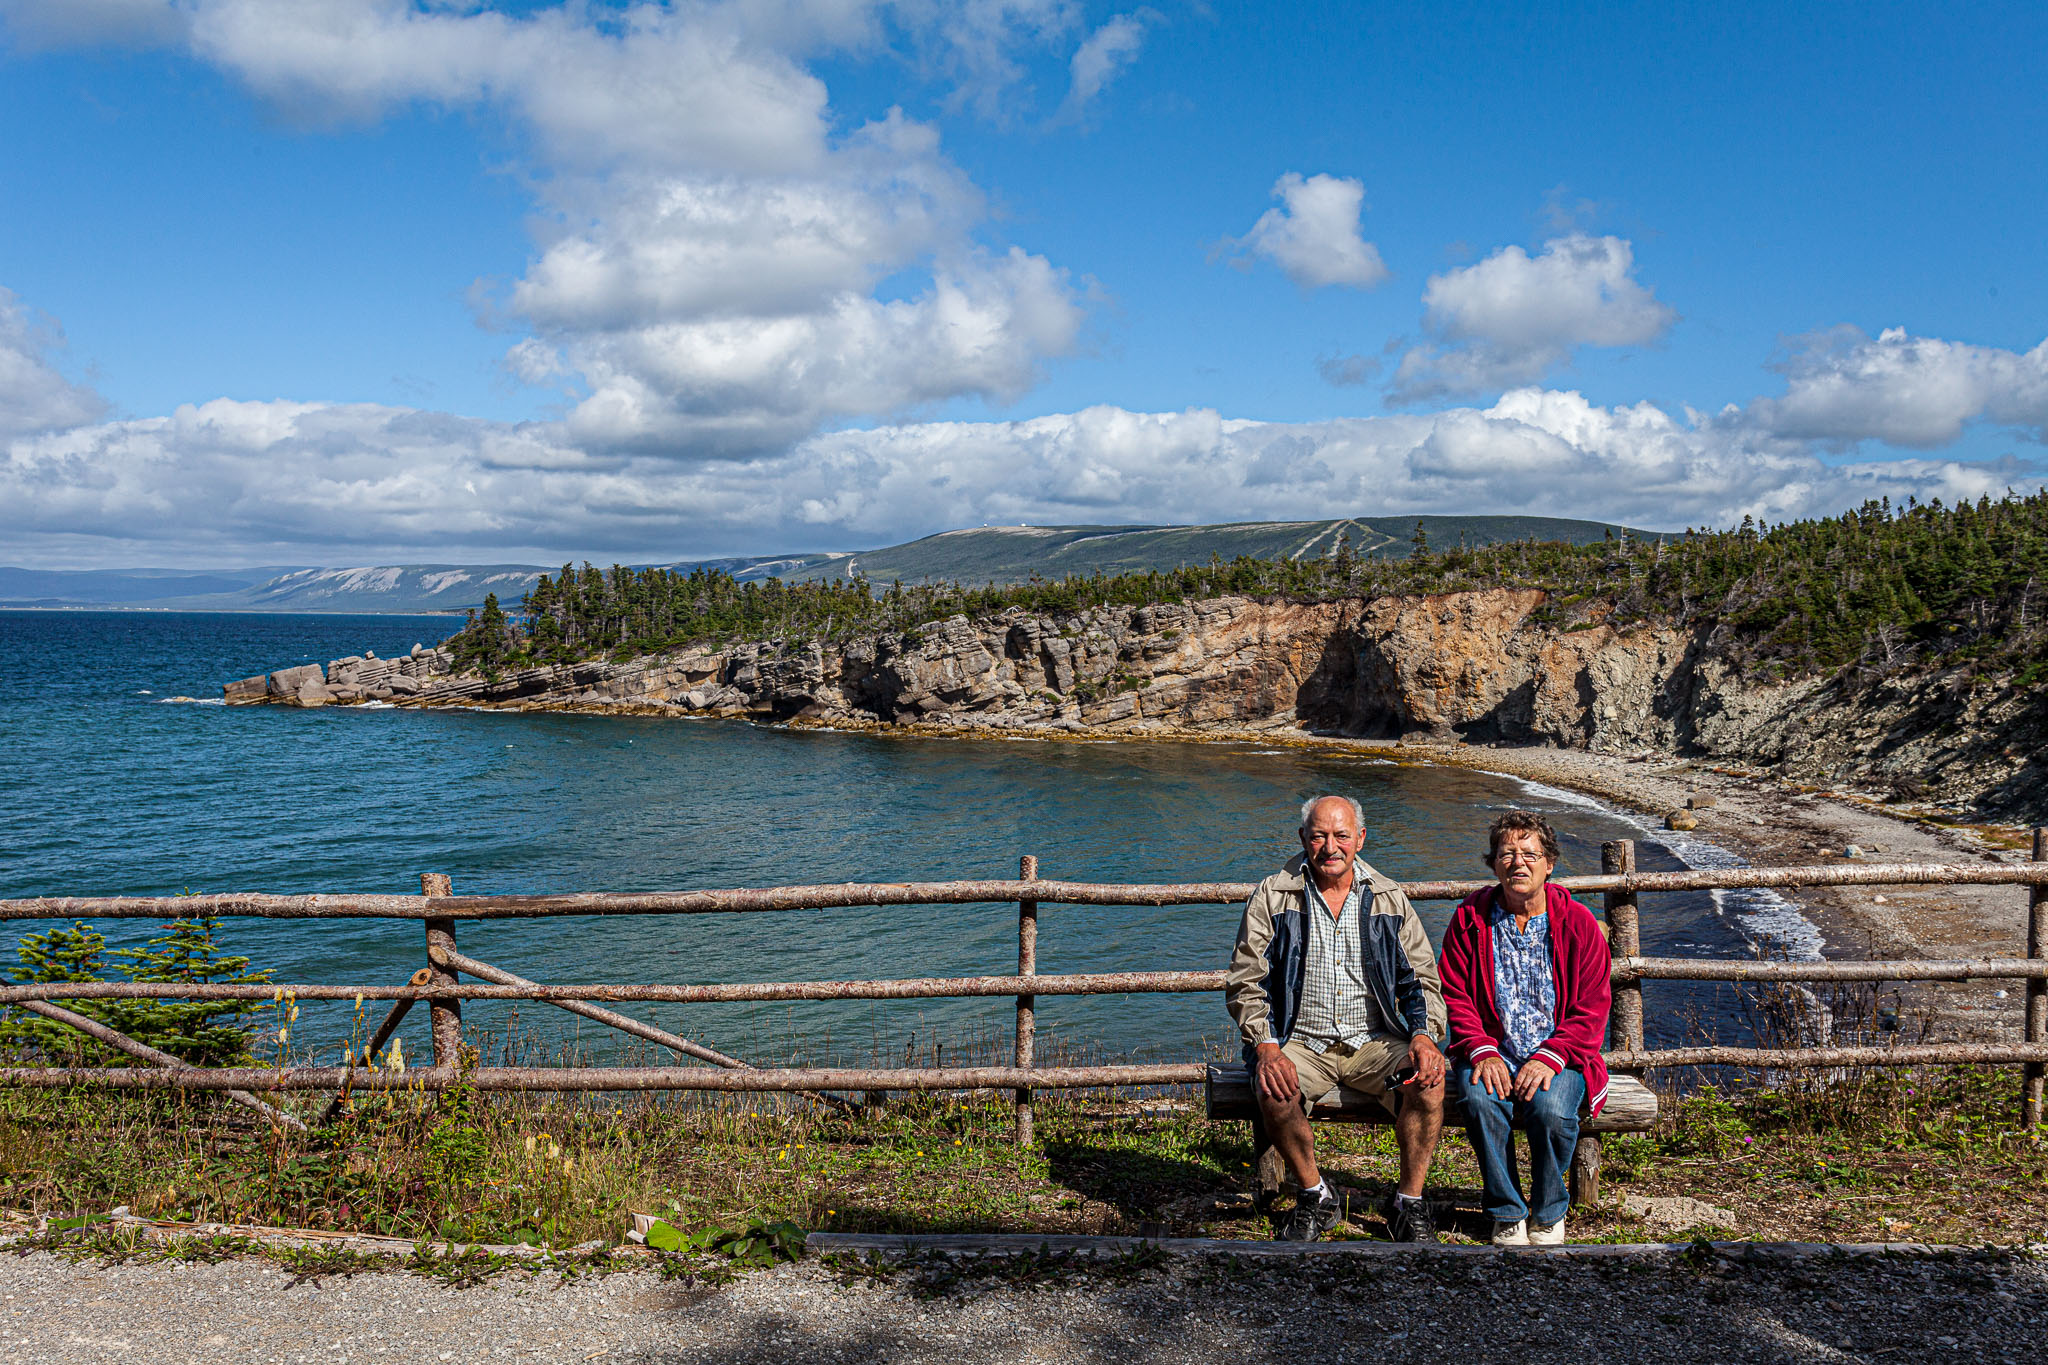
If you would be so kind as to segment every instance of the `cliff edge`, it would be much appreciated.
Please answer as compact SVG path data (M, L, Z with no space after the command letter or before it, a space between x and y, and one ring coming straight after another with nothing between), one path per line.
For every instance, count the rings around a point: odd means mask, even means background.
M1884 794L1949 802L1986 816L2035 818L2047 783L2048 697L1963 667L1783 680L1751 674L1703 627L1611 623L1597 610L1562 625L1542 590L1494 590L1307 603L1237 597L1047 614L1015 608L977 620L958 615L905 632L830 641L765 642L519 669L494 676L459 672L449 649L422 649L399 661L359 656L245 679L225 686L227 703L445 705L710 714L773 720L1126 734L1273 729L1376 738L1427 738L1624 752L1656 750L1766 767L1785 779L1869 786Z

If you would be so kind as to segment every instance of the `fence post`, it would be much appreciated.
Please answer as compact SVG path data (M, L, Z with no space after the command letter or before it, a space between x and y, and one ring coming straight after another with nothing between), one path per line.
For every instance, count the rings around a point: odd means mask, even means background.
M1035 995L1019 994L1016 999L1015 1067L1025 1070L1034 1064L1035 1042ZM1037 901L1019 899L1018 972L1019 977L1036 975ZM1034 1120L1031 1089L1020 1088L1015 1092L1016 1144L1028 1147L1033 1142ZM1031 881L1038 879L1038 859L1033 855L1023 855L1020 860L1020 879Z
M462 1037L460 1000L435 998L430 1000L431 1028L435 1068L452 1072L459 1067ZM433 985L456 985L459 979L457 971L433 961L432 950L437 947L451 953L456 951L453 920L448 918L428 918L424 921L426 945L429 953L427 965ZM445 874L427 873L420 876L422 894L429 897L453 895L451 878Z
M1640 957L1640 934L1637 897L1635 891L1605 892L1603 902L1611 958ZM1644 1013L1641 981L1632 981L1615 989L1611 1007L1609 1038L1610 1047L1637 1052L1644 1049ZM1627 875L1636 872L1636 848L1633 840L1619 840L1602 844L1602 873L1610 875Z
M2036 977L2028 980L2026 987L2025 1038L2028 1043L2048 1043L2048 979ZM2036 885L2030 889L2027 957L2038 960L2048 955L2048 886ZM2022 1103L2022 1125L2031 1128L2043 1122L2044 1080L2048 1080L2048 1063L2030 1062L2025 1064ZM2033 831L2031 857L2035 863L2048 862L2048 827L2037 827Z
M1640 956L1640 939L1636 893L1630 891L1605 893L1603 903L1610 959ZM1610 1047L1639 1052L1643 1047L1643 1009L1641 984L1633 981L1616 989L1612 998L1608 1042ZM1577 1142L1569 1172L1570 1198L1575 1205L1587 1209L1598 1205L1600 1197L1600 1180L1603 1151L1599 1135L1583 1133ZM1622 840L1602 844L1602 872L1609 875L1634 873L1636 865L1634 841Z

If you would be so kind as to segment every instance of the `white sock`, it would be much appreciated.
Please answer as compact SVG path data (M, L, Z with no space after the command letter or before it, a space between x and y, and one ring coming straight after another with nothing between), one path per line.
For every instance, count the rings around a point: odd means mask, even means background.
M1397 1191L1395 1195L1395 1199L1400 1202L1411 1204L1417 1204L1423 1202L1422 1196L1411 1196Z
M1302 1188L1299 1199L1319 1201L1328 1193L1326 1182L1319 1180L1314 1186Z

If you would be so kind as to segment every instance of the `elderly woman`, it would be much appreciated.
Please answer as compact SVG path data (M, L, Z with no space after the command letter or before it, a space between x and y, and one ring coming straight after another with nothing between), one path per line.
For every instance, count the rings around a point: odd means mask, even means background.
M1611 1001L1610 958L1594 912L1548 881L1560 854L1555 834L1545 819L1525 812L1506 812L1492 823L1487 861L1498 880L1457 907L1444 936L1440 968L1455 1067L1452 1092L1467 1114L1467 1131L1483 1173L1485 1209L1493 1217L1495 1245L1554 1245L1563 1243L1569 1198L1565 1177L1578 1137L1581 1107L1596 1115L1605 1102L1608 1081L1601 1055ZM1531 1186L1526 1203L1517 1187L1511 1132L1516 1126L1526 1129Z

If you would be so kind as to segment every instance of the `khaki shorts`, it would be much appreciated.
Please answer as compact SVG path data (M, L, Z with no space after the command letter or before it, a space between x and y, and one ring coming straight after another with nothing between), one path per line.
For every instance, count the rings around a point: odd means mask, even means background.
M1282 1052L1296 1067L1304 1111L1340 1086L1376 1097L1390 1114L1398 1114L1398 1097L1388 1093L1386 1081L1409 1063L1410 1048L1408 1040L1373 1033L1353 1048L1339 1042L1320 1054L1300 1040L1289 1040Z

